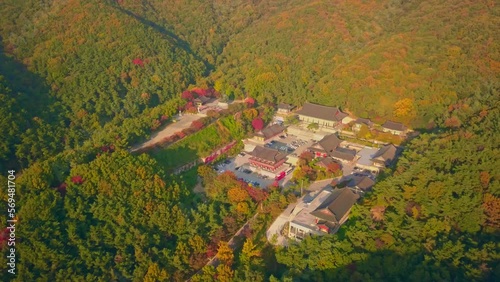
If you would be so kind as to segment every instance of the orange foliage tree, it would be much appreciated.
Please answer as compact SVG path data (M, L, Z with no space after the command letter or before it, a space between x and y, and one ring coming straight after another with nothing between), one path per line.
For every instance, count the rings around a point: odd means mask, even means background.
M249 200L250 199L249 196L248 192L244 189L240 187L236 187L229 189L227 193L228 198L231 203L237 203Z

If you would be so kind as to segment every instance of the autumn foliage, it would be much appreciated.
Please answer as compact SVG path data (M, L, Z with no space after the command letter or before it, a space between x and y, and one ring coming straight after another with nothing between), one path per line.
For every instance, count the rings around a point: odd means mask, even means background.
M139 58L134 58L136 59L133 59L132 63L135 65L143 67L144 66L144 62L143 60Z
M204 123L200 120L196 120L192 122L190 126L195 129L198 130L202 129L204 127Z
M75 175L77 176L73 176L71 179L71 180L74 184L78 184L79 185L83 183L84 181L83 177L79 175Z
M255 118L252 122L252 127L253 127L255 131L259 131L263 129L264 125L264 121L260 118Z
M244 189L239 187L235 187L230 189L229 189L227 195L228 193L228 198L231 203L237 203L249 200L249 193Z

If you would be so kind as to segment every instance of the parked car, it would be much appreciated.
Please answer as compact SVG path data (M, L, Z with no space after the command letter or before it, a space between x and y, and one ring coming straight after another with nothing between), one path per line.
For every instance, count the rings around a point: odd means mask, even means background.
M247 174L251 174L252 172L252 171L248 169L244 169L243 172Z
M245 153L241 152L238 154L243 157L243 156L247 155Z
M224 164L229 164L232 162L228 159L226 159L225 161L224 159Z
M279 137L280 139L284 139L287 138L283 135L280 135Z

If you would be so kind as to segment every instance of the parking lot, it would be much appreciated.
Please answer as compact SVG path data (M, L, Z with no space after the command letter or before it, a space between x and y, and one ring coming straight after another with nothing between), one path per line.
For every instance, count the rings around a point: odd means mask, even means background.
M251 154L243 152L228 160L224 163L219 163L215 168L219 173L223 173L225 171L232 171L237 177L254 186L265 188L273 184L277 174L284 171L288 171L285 177L279 181L280 186L284 186L289 182L293 175L293 171L290 171L291 166L287 162L277 169L275 173L258 168L252 167L249 165L249 161ZM305 150L313 144L314 140L303 140L291 135L287 135L276 136L263 146L278 150L287 154L295 154L298 156Z
M246 154L242 155L238 155L234 158L228 159L225 164L224 162L219 164L215 167L219 174L225 171L231 171L235 174L237 178L242 180L252 185L257 187L266 188L271 185L274 181L274 177L267 176L260 173L253 172L250 168L248 161L251 155Z
M313 145L314 141L312 139L306 140L301 139L296 136L292 135L289 135L284 138L278 137L274 139L276 139L280 140L278 141L286 144L295 151L290 152L288 153L293 153L299 156L308 148Z

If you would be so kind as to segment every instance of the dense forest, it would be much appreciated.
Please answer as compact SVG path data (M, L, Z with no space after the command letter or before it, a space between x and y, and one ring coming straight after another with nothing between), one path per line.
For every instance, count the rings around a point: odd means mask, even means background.
M499 43L500 9L495 1L450 0L400 1L328 1L274 0L270 1L224 0L165 1L4 0L0 5L0 183L7 183L8 170L16 170L17 275L7 274L8 229L0 229L0 268L2 281L183 281L191 277L195 281L500 281L500 145ZM266 241L265 229L295 197L292 190L282 193L272 185L265 191L247 186L230 173L218 174L208 166L200 165L177 175L170 172L178 166L209 154L214 149L253 133L252 120L257 118L269 121L274 104L284 102L299 106L307 101L340 107L344 111L379 122L400 121L422 133L404 144L404 152L396 165L382 174L374 188L354 209L350 219L335 236L313 237L285 248L274 247ZM187 105L182 93L193 88L214 89L222 99L255 98L255 107L233 107L226 115L214 117L195 133L170 146L144 154L132 154L128 151ZM250 226L232 241L238 246L234 252L227 243L247 220ZM2 206L7 207L7 188L0 190ZM221 264L203 267L215 254ZM7 222L7 212L0 212L0 221ZM201 185L206 193L195 192Z

